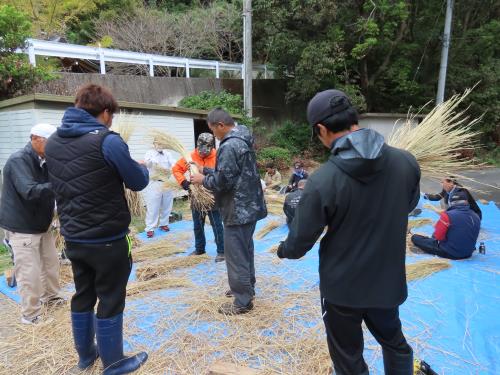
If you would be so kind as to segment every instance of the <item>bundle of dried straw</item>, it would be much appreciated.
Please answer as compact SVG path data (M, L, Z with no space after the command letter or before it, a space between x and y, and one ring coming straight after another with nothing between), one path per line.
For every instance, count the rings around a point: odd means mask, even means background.
M135 129L140 123L141 116L139 115L128 114L121 112L115 116L113 123L112 130L120 134L121 138L127 143L128 143ZM145 205L141 196L139 192L136 192L125 188L125 195L130 211L133 216L144 217L145 215Z
M414 126L416 120L415 115L410 115L405 124L396 130L389 138L387 143L392 146L406 150L413 154L419 163L423 175L433 178L441 178L447 175L457 175L457 171L470 168L473 164L471 159L458 158L462 150L474 150L478 145L477 137L479 133L473 130L473 126L479 122L481 118L470 120L465 114L466 110L458 110L459 105L465 100L473 89L468 89L461 95L455 95L446 101L432 109L418 125ZM463 178L468 179L467 177L459 176Z
M179 140L173 136L165 132L155 129L151 129L150 133L156 143L161 147L172 150L179 153L190 165L190 173L199 173L198 167L193 163L190 153L187 151ZM210 211L213 207L215 202L213 194L202 186L191 184L189 188L190 190L190 197L193 208L203 212Z

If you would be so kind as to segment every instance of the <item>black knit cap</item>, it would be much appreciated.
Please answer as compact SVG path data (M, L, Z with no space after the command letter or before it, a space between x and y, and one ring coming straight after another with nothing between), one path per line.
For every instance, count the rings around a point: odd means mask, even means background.
M310 125L313 126L323 121L332 116L345 111L353 107L349 99L345 93L339 90L334 89L330 89L317 93L310 101L307 108L307 118Z

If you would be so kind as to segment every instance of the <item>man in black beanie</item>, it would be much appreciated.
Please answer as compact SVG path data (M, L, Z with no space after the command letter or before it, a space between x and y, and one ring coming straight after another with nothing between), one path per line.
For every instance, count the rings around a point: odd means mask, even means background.
M413 353L402 332L399 316L399 306L408 298L405 271L405 257L408 214L415 208L419 198L420 169L414 157L407 152L388 146L381 135L373 130L359 128L357 112L345 94L338 90L327 90L317 94L309 103L307 111L308 120L315 134L326 148L332 149L330 157L309 179L297 208L288 237L278 248L279 258L299 259L314 246L326 226L328 230L321 240L319 254L320 289L323 315L329 349L336 375L368 374L368 368L363 358L363 340L362 325L363 321L383 349L384 368L386 374L413 374Z

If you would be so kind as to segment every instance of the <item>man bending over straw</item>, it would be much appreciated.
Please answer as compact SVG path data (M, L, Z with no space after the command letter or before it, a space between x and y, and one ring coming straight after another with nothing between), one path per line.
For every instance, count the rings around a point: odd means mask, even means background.
M407 298L407 288L405 275L405 258L408 215L416 206L419 199L420 169L414 157L408 152L385 145L383 136L372 129L359 129L357 112L346 95L339 90L327 90L317 94L308 105L307 116L314 133L331 152L330 159L310 177L296 210L287 240L279 245L277 254L280 258L299 259L311 249L327 225L327 232L321 241L319 252L320 289L324 324L326 329L327 341L336 374L368 374L368 368L363 358L363 321L382 347L385 374L413 375L413 354L403 335L399 315L399 306Z
M242 125L236 126L231 116L221 108L217 108L208 113L207 120L209 128L220 141L220 147L218 151L215 170L204 168L203 174L192 175L191 182L195 184L201 184L215 193L216 203L221 211L224 224L224 245L230 291L226 291L226 296L235 298L233 302L223 304L219 309L220 314L234 315L245 313L253 309L253 300L255 293L255 279L253 235L257 221L267 216L267 211L259 175L257 169L255 153L253 147L253 138L247 128Z

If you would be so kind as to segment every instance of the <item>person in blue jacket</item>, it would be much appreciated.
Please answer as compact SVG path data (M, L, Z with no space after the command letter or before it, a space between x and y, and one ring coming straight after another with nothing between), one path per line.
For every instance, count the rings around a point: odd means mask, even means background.
M479 235L481 220L478 214L473 210L468 201L468 196L466 192L461 190L456 190L449 198L449 208L445 211L441 213L440 217L435 226L435 230L432 237L423 236L417 234L413 235L411 239L414 245L427 253L454 260L470 258L474 251L477 239Z
M91 84L81 87L76 96L75 107L66 109L60 128L48 140L45 151L50 183L55 193L62 234L66 242L66 253L71 262L76 292L71 299L71 318L75 347L79 357L78 367L82 369L89 368L100 355L106 375L115 375L133 372L147 360L147 354L143 352L127 358L123 353L123 311L125 306L126 288L132 264L128 234L131 217L124 193L124 186L136 192L143 189L148 185L149 178L148 169L131 158L127 145L119 135L109 130L118 105L110 92L102 86ZM96 315L93 310L99 298Z

